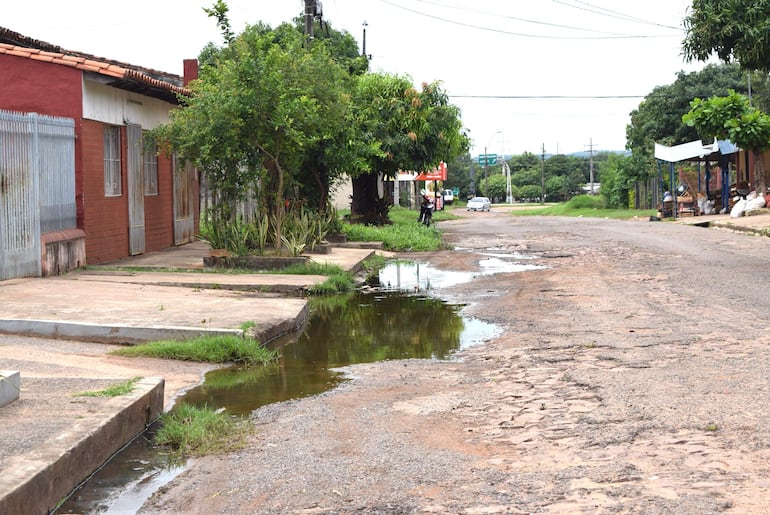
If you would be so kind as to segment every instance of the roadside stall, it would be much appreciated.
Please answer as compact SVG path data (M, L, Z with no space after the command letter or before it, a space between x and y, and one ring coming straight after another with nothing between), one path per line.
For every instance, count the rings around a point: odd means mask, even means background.
M738 147L729 141L715 139L712 144L704 145L700 140L670 147L655 143L655 157L658 161L658 175L661 191L665 192L658 209L662 217L698 216L704 214L728 213L734 204L732 200L736 195L745 197L748 193L748 185L744 183L732 184L730 180L731 165L737 166ZM662 163L669 163L669 185L664 184Z

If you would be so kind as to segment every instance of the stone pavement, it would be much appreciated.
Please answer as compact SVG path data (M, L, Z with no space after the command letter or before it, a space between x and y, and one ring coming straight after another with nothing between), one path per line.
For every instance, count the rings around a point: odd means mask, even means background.
M123 344L163 338L187 338L203 333L241 333L245 323L255 324L249 331L261 342L302 327L307 318L306 288L326 279L322 276L211 273L203 271L203 258L209 250L202 242L195 243L50 278L26 278L0 281L0 375L3 370L19 370L22 376L19 399L0 409L0 513L45 513L126 443L142 432L168 405L180 388L200 381L201 365L160 361L144 367L158 372L152 377L143 377L132 394L113 398L78 397L76 393L98 390L124 381L137 374L127 358L122 364L102 359L108 344ZM330 254L310 254L313 261L333 264L354 272L375 249L335 247ZM184 269L190 272L173 272L169 269Z
M183 386L200 382L201 364L157 362L153 365L143 364L143 370L156 370L158 374L142 379L133 394L114 398L75 397L75 393L100 389L137 375L127 359L120 362L103 360L106 344L90 342L128 343L161 337L177 337L206 332L240 332L244 322L255 322L257 338L264 340L302 325L308 313L303 295L308 286L324 279L319 276L292 276L277 274L217 274L202 271L202 259L209 249L200 242L123 260L104 267L95 267L54 278L30 278L0 281L0 334L0 362L0 370L21 370L20 399L0 409L0 513L46 513L74 487L160 414ZM738 218L721 215L680 218L677 223L702 225L765 235L770 234L770 214L766 213ZM356 270L373 249L334 247L331 254L312 254L312 260L336 264L347 270ZM193 272L170 272L166 269L189 269ZM58 338L54 340L27 337L31 335Z

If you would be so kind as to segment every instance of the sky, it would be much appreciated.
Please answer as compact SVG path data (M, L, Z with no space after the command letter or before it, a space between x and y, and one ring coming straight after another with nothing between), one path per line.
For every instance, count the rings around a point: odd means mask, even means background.
M460 108L463 123L472 140L471 154L563 153L625 149L625 129L632 111L654 87L673 83L679 71L691 72L702 69L704 63L686 63L682 55L683 21L692 2L685 0L648 0L644 2L621 2L605 0L322 0L323 18L336 29L351 33L362 49L365 35L366 53L371 55L370 69L410 77L418 88L424 82L440 81L451 102ZM101 0L38 0L4 4L0 26L68 49L181 75L183 59L194 58L209 41L220 45L222 38L214 19L208 17L202 8L212 6L216 0L136 0L118 4ZM303 13L304 0L226 0L232 29L238 34L247 25L262 21L274 27Z

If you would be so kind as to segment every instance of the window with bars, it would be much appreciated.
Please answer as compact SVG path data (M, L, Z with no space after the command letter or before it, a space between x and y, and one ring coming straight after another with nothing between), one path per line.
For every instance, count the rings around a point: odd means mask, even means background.
M120 126L104 126L104 188L105 196L122 196L122 191L121 165L120 132Z
M158 195L158 169L157 146L153 145L151 146L145 146L144 151L143 167L144 179L144 195Z

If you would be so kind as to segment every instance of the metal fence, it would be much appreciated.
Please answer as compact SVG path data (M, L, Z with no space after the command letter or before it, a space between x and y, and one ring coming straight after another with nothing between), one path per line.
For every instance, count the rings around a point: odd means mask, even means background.
M0 110L0 280L18 277L41 275L41 233L76 227L75 184L75 143L74 120L28 113L18 113Z
M658 207L661 201L660 180L656 178L652 177L644 181L639 181L634 184L634 205L630 207L637 209L654 209Z

